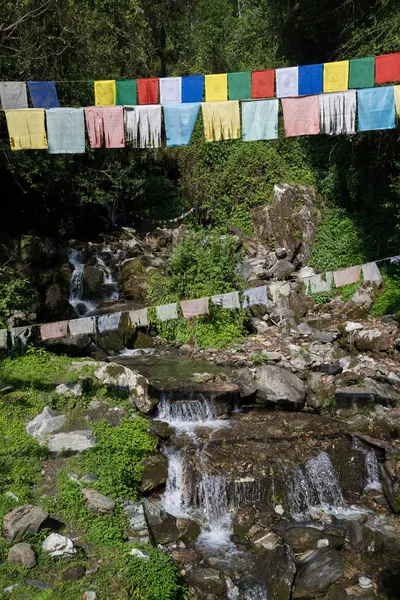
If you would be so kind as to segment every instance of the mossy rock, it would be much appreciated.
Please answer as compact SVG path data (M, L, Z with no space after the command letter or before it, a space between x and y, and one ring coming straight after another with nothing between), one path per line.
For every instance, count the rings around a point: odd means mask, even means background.
M137 302L143 302L146 297L146 292L148 285L148 275L141 258L137 257L125 262L121 270L121 283L123 288L125 299Z

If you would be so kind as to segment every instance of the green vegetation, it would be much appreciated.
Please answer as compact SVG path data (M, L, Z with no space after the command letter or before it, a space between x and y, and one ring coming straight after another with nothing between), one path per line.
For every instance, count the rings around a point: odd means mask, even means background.
M6 267L0 267L0 327L4 327L6 319L8 318L13 311L23 309L30 305L36 298L35 292L28 278L21 278L12 270Z
M397 268L391 267L393 268L387 268L383 273L383 289L380 291L371 311L374 316L381 316L387 314L400 314L400 271L398 267Z
M51 531L47 529L25 537L37 554L38 565L28 572L21 567L7 564L6 559L10 544L0 539L0 590L10 585L20 583L11 596L13 600L76 600L88 589L96 590L99 598L121 600L156 600L183 600L187 597L176 567L170 559L159 550L150 546L140 547L151 559L144 560L129 554L133 546L125 541L127 525L120 503L121 498L136 500L142 473L142 462L146 455L157 448L157 440L148 431L148 424L144 418L134 412L122 394L113 394L100 384L94 384L92 391L81 398L59 396L53 392L55 385L62 382L76 382L81 375L91 375L96 367L65 357L55 356L43 350L31 349L24 355L0 361L0 381L14 385L16 390L0 397L0 437L2 444L0 455L0 478L2 485L0 496L0 519L16 506L29 502L41 506L65 525L61 533L78 539L78 553L74 559L69 561L49 557L41 548L42 542ZM50 456L47 449L26 433L25 423L41 412L46 405L67 413L70 422L80 422L90 401L95 398L105 404L105 414L113 415L107 410L117 406L124 409L126 415L111 424L105 417L84 422L84 427L93 429L98 440L96 447L72 457L61 453L56 457ZM88 473L96 475L98 479L89 484L116 501L115 514L107 516L88 512L77 478ZM64 581L61 577L63 570L78 564L95 571L93 576L87 575L80 581ZM43 592L23 584L25 578L45 581L51 589ZM7 491L18 497L17 502Z
M238 240L235 236L221 233L217 230L209 231L199 230L184 238L182 242L176 249L169 263L166 273L152 278L149 294L152 301L158 304L170 303L186 299L201 298L242 289L244 285L237 272L237 267L241 259L241 252L237 250ZM156 320L156 324L162 336L169 341L187 342L193 339L202 347L222 347L239 340L244 335L244 326L247 316L246 311L236 309L228 311L213 305L210 300L210 315L198 317L188 322L181 316L175 320L164 322ZM151 311L151 319L155 321L155 311Z

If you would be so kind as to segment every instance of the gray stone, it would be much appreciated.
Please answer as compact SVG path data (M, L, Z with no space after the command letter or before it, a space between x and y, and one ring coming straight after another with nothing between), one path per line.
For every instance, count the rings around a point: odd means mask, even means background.
M148 560L150 559L149 555L137 548L132 548L132 550L128 553L132 556L134 556L137 558L143 559L144 560Z
M295 266L291 262L286 259L281 259L268 271L268 275L272 276L279 280L284 280L288 278L295 270Z
M54 433L60 431L65 423L66 415L61 415L49 407L45 407L42 412L26 425L26 430L28 434L35 438L39 438L49 433Z
M328 540L323 545L338 549L344 546L344 538L341 532L333 528L326 530L322 530L319 528L300 525L296 525L278 529L279 533L284 540L292 549L295 554L299 554L311 550L317 549L319 540Z
M94 512L102 514L113 514L115 507L115 502L111 499L94 489L89 489L87 488L82 490L82 492L86 500L87 508L89 512Z
M276 549L279 543L279 538L275 533L271 532L267 532L263 531L255 536L252 541L256 547L261 547L267 550L271 551Z
M11 564L15 563L20 564L25 568L28 569L32 568L36 566L36 557L34 551L28 543L18 543L12 547L9 551L7 561Z
M77 581L83 578L85 574L85 568L81 565L76 565L64 571L61 576L64 581Z
M91 473L83 475L80 480L83 483L92 483L98 481L99 477L95 474Z
M345 304L341 310L341 314L345 314L348 318L357 319L367 316L376 298L377 286L373 281L365 281L358 289L355 293Z
M343 577L344 573L339 551L328 548L322 548L313 552L298 564L298 571L293 592L293 598L308 598L318 593L326 591L331 585Z
M276 248L275 253L276 257L279 259L283 259L287 257L287 250L284 248Z
M276 366L265 365L258 368L256 373L257 391L257 399L263 401L266 407L275 408L286 410L301 410L305 402L306 390L303 382L295 375L288 371Z
M50 588L45 582L38 580L31 580L27 579L23 582L25 586L32 587L41 591L45 591L50 589Z
M143 461L143 465L142 480L140 486L141 493L148 493L156 490L166 485L168 473L168 459L163 454L155 452L156 453L149 454Z
M346 323L345 330L347 332L351 332L364 329L363 328L363 325L360 323L354 322L350 322L350 321Z
M321 343L330 343L336 339L337 335L333 333L329 332L327 332L315 331L312 335L313 339L314 339Z
M284 544L276 547L274 550L267 550L263 553L262 562L262 574L268 583L268 600L290 600L293 582L296 572L296 567L292 551L288 545Z
M273 351L267 351L263 353L266 357L268 362L278 362L282 360L282 358L283 358L281 353Z
M244 369L239 370L238 375L235 381L239 388L240 397L244 399L250 398L254 396L257 390L257 384L254 377L252 373L249 369L244 368Z
M393 372L390 372L388 375L388 379L390 383L400 387L400 375L397 374Z
M167 513L162 507L159 501L155 500L144 499L143 502L144 511L147 523L155 542L163 544L171 542L176 542L180 536L180 532L177 526L175 517Z
M92 591L86 591L83 596L83 600L95 600L97 599L97 595L96 592Z
M150 543L150 537L147 522L144 513L143 505L141 502L123 501L121 505L128 521L128 527L130 535L130 541L137 543Z
M65 536L61 535L57 533L52 533L43 541L42 545L42 549L50 555L50 556L55 557L68 558L74 556L77 552L71 539Z
M56 387L55 392L60 395L67 396L72 396L79 397L83 396L84 391L83 390L83 385L80 383L62 383Z
M400 394L395 391L390 385L379 383L369 378L365 378L365 387L361 387L353 385L347 387L343 387L336 390L336 410L347 409L355 409L372 407L375 403L385 406L396 406L400 399Z
M311 372L308 377L307 382L307 386L308 390L307 395L307 404L316 409L322 407L335 397L335 389L333 376L326 375L322 373Z
M23 506L17 507L10 512L6 514L3 520L3 537L8 541L12 542L21 539L26 533L37 533L43 523L48 517L48 513L38 506L28 504Z
M323 363L318 365L313 366L311 370L315 372L322 373L335 376L343 372L343 368L341 365L337 364L327 364Z
M391 349L393 345L392 337L385 330L373 329L366 330L361 330L354 332L352 341L359 351L383 351Z
M57 453L63 450L75 453L79 453L85 450L92 448L96 445L96 439L90 430L78 430L67 433L58 433L47 438L46 441L46 445L51 452Z
M307 335L307 336L312 334L312 330L308 324L306 323L300 323L297 327L298 332L302 335Z
M148 380L142 375L120 364L113 363L102 367L94 374L100 381L117 389L129 392L129 398L131 401L140 412L147 414L153 410L158 401L150 396L148 389Z

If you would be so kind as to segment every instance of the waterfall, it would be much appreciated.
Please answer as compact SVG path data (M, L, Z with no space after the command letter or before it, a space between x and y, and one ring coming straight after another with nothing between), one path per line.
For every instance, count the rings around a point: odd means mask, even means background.
M346 509L346 504L342 494L339 482L330 459L326 452L321 452L316 456L309 459L305 464L303 468L296 469L289 481L288 500L291 512L294 519L300 520L311 515L316 508L328 513L343 513Z
M211 404L205 396L201 395L200 399L191 401L170 401L165 391L162 395L158 408L158 414L157 419L166 422L172 427L179 431L188 431L193 430L200 425L214 429L229 425L228 421L217 419Z
M367 491L370 490L376 490L381 491L382 489L380 477L380 470L376 452L372 449L365 454L365 466L366 484L364 489Z
M84 299L84 274L85 262L83 262L82 252L78 250L70 248L68 252L69 261L73 268L70 281L69 298L69 302L76 312L79 317L94 313L99 304L100 300L96 299ZM112 272L100 255L95 254L96 265L103 274L103 282L101 286L101 293L99 296L104 300L119 300L118 283L114 280ZM104 247L101 252L111 254L113 259L118 255L113 255L109 247Z
M183 458L178 450L173 448L167 448L165 454L168 459L168 474L166 488L162 500L162 504L165 511L178 518L180 517L184 518L188 516L187 509L188 500L185 494L186 489L184 478L184 465Z
M203 527L198 541L209 547L214 548L231 545L230 539L232 534L232 516L229 509L227 493L227 483L225 477L221 476L211 476L207 473L204 473L201 480L198 484L196 490L197 510L200 514L200 518L203 518Z

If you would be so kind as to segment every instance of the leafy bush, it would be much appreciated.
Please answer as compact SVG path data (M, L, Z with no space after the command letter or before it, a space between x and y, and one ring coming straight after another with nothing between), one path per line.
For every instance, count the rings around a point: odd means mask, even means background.
M392 267L385 270L387 271L382 271L383 285L382 290L380 291L371 311L374 316L380 316L386 314L400 314L400 267Z
M14 310L19 310L24 309L36 299L36 293L28 279L18 277L12 270L5 267L0 267L0 326L4 327L5 320L9 317Z
M185 299L191 299L210 296L242 289L244 284L237 272L237 267L242 257L241 252L237 250L238 241L235 236L222 234L218 231L200 230L189 234L176 249L164 275L153 276L150 283L149 294L154 303L163 304L175 302ZM241 310L224 310L210 304L210 316L202 316L187 322L181 316L175 320L163 322L156 320L154 311L150 311L150 318L156 324L161 335L169 341L186 342L193 339L202 347L212 346L220 348L243 337L246 312Z

